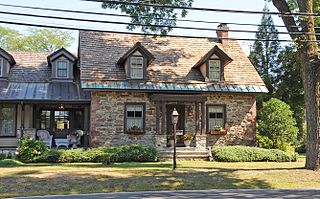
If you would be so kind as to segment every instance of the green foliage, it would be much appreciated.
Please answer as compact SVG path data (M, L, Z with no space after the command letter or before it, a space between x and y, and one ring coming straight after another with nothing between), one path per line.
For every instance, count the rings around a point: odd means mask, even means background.
M226 162L261 162L265 161L276 162L285 162L296 161L297 158L296 155L290 155L290 154L280 150L274 149L266 149L254 147L240 146L224 146L222 147L216 147L212 148L212 154L213 158L215 161Z
M61 48L62 47L69 47L76 40L71 35L71 31L64 31L56 29L45 29L31 28L24 34L12 29L4 27L0 27L0 47L6 50L25 51L35 51L48 52L52 52Z
M33 158L33 161L31 162L39 163L37 162L46 163L54 163L58 162L60 156L63 152L64 151L49 149L51 150L44 151L40 156L35 156L37 157Z
M2 159L4 160L0 160L0 167L11 167L16 166L23 165L23 163L17 160L11 159Z
M105 152L110 153L115 155L115 161L118 162L153 162L157 161L158 157L158 151L153 147L146 145L139 145L135 144L137 145L130 145L111 147L99 147L99 149Z
M49 150L45 144L42 141L33 139L26 138L22 138L20 141L20 144L18 149L17 150L17 158L22 162L28 163L29 162L33 162L35 158L36 158L42 154L46 151Z
M255 37L260 41L255 41L253 45L252 51L250 53L249 57L248 57L262 78L268 89L271 95L273 92L273 87L274 81L273 72L277 67L276 61L278 53L280 49L280 43L278 40L278 31L275 27L271 14L263 14L260 24L261 26L258 27L258 31ZM269 96L260 96L261 101L265 101L271 97ZM266 4L263 10L265 12L270 12ZM260 106L261 102L259 100L258 105Z
M259 110L260 119L258 121L258 130L261 136L266 136L272 143L272 148L286 150L288 143L289 145L293 144L297 137L298 129L296 126L296 122L290 109L290 106L284 102L280 100L275 98L271 98L268 102L264 102L261 110ZM263 141L266 142L266 140ZM266 147L269 148L271 147Z
M119 10L124 13L128 14L131 18L132 25L128 25L127 28L129 30L133 30L140 27L142 32L147 33L153 32L154 33L159 33L165 35L173 29L167 26L176 26L176 20L179 15L174 8L164 8L148 6L138 5L130 5L124 3L144 3L162 5L169 6L188 7L192 7L193 0L152 0L148 1L142 0L123 0L119 3L109 2L103 2L101 7L107 9L107 8ZM185 17L187 14L187 10L183 9L181 11L181 17Z

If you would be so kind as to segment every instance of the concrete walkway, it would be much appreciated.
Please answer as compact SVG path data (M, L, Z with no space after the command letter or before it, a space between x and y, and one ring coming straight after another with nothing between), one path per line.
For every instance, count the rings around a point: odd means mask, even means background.
M19 199L38 199L42 198L47 199L138 199L142 198L153 199L185 199L189 198L196 199L210 199L214 198L223 199L265 199L269 198L278 199L288 199L286 198L295 199L300 199L304 198L307 199L320 198L320 189L216 189L214 190L196 190L174 191L164 191L132 192L110 193L83 194L68 195L46 196L24 197L19 197Z

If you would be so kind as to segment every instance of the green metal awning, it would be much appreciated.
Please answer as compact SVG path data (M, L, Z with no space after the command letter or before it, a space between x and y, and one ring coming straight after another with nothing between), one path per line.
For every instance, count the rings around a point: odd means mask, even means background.
M87 81L82 81L81 88L87 90L95 90L118 91L130 91L153 92L157 91L170 92L180 92L184 93L189 92L221 92L242 93L268 93L268 89L263 85L243 85L225 84L203 83L165 83L143 82L117 81L93 82Z

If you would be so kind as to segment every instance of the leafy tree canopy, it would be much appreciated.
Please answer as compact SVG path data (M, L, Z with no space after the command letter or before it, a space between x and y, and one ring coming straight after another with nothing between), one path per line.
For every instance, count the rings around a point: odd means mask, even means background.
M165 26L176 26L176 19L178 18L179 14L175 9L171 8L154 7L139 5L120 4L116 3L102 2L102 8L107 8L119 10L124 13L128 14L131 18L131 22L134 25L128 25L127 28L129 30L133 30L137 28L141 27L141 31L145 33L151 33L149 32L158 33L165 35L173 29ZM130 3L143 3L163 5L177 6L184 7L191 7L194 0L118 0L119 2ZM182 9L180 14L184 18L187 14L187 10Z
M5 27L0 27L0 47L6 50L25 51L35 51L52 52L63 47L69 47L76 40L71 35L71 31L64 31L56 29L44 29L32 28L28 29L26 33L22 33L13 29Z

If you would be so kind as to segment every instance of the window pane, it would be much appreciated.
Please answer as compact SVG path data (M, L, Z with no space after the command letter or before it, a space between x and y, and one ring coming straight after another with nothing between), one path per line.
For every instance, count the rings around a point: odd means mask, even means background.
M209 79L214 80L220 80L220 70L221 64L220 60L209 60Z
M209 114L208 118L209 126L209 130L211 130L215 128L224 127L224 107L222 106L209 106L208 109L208 114Z
M130 73L131 78L139 79L143 78L143 57L131 57L130 62L131 60Z
M56 129L60 129L60 130L64 129L68 129L70 128L69 111L55 111L54 113L54 117L56 128Z
M127 111L127 117L134 117L134 111Z
M68 70L67 61L58 61L57 64L57 76L60 77L66 77L68 76L67 73Z
M9 105L5 106L1 106L0 109L0 136L15 136L16 115L16 110L15 105Z
M143 106L141 105L127 105L126 107L127 111L126 126L126 130L143 130Z
M50 117L50 111L46 110L42 110L44 111L41 111L41 115L40 128L43 129L50 129L50 125L51 127L50 122L51 124Z

